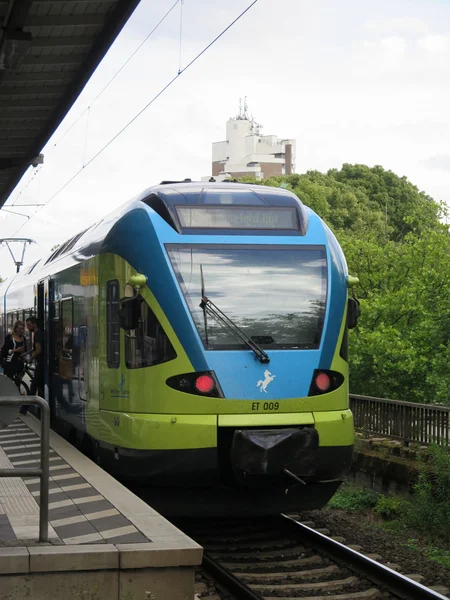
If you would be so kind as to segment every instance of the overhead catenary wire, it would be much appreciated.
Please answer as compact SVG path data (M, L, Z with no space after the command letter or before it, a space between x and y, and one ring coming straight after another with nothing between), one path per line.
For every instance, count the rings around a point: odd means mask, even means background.
M36 177L39 173L42 168L43 165L39 165L34 171L31 177L30 175L27 183L20 191L11 205L6 205L9 207L16 206L18 201L20 197L26 190Z
M30 216L25 214L14 211L12 211L6 208L2 208L2 209L4 212L12 214L17 215L24 217L28 219L30 219Z
M179 39L179 67L178 71L180 74L181 68L182 48L182 41L183 21L183 10L184 0L181 0L180 7L180 18Z
M86 156L88 137L89 121L90 111L90 107L89 105L87 112L86 124L85 139L84 144L83 159L82 163L84 168L85 164Z
M76 179L81 172L93 162L118 138L169 88L173 85L175 81L193 65L204 54L230 29L259 1L254 0L225 28L206 46L181 70L154 96L151 99L143 108L102 147L97 153L86 162L86 164L77 171L30 217L30 220L23 224L14 232L13 237L32 219L64 190L71 183Z

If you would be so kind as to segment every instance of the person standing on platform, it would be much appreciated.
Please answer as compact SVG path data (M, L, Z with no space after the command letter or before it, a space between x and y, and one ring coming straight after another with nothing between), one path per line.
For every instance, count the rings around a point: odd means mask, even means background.
M25 325L23 321L17 320L14 325L11 333L6 336L3 346L1 350L2 363L5 375L14 381L16 381L17 377L22 373L24 367L23 362L23 356L27 350L27 345L25 337L24 337Z
M35 317L31 317L27 319L26 324L28 329L33 335L33 351L25 359L28 363L35 359L36 363L35 372L30 385L30 396L39 395L40 397L44 397L44 332L40 329L38 319ZM21 414L27 414L28 406L22 406L20 410Z

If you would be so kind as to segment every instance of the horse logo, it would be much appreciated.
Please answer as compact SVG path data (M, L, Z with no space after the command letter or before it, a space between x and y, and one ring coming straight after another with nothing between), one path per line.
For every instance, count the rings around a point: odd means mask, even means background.
M265 379L263 380L259 380L257 383L257 387L259 387L261 392L267 393L266 389L269 384L273 381L276 376L277 375L272 375L270 371L266 370L264 372Z

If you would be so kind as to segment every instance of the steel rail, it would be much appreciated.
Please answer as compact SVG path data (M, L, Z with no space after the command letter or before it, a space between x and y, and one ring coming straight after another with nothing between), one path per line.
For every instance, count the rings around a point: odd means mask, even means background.
M376 584L386 588L392 593L404 600L449 600L448 598L366 556L326 536L284 514L281 516L290 524L289 531L297 532L299 539L307 541L311 546L336 560L350 564L352 569L363 575Z
M214 579L217 582L225 588L227 592L232 594L237 600L264 600L263 596L253 590L237 577L232 572L215 560L208 554L204 552L202 566L206 573L210 574Z

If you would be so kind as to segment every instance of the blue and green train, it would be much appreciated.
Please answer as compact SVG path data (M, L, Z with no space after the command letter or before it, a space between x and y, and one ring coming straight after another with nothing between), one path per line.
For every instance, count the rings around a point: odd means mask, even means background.
M134 483L162 513L184 515L196 509L202 514L268 514L285 510L323 507L339 486L351 464L354 439L353 417L349 409L347 343L348 328L356 325L359 307L348 291L357 280L349 276L341 248L327 225L287 189L232 183L186 182L164 182L147 190L0 286L1 325L5 334L15 320L37 314L45 331L45 395L51 407L52 427L116 477Z

